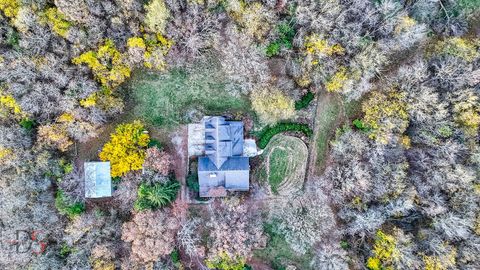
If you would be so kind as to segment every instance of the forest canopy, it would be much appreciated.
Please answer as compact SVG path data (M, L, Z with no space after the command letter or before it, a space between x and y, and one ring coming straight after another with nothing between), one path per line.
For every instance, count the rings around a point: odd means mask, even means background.
M472 0L126 0L0 0L0 269L216 269L220 270L273 269L373 269L480 269L480 54L480 0ZM205 117L217 115L242 123L243 158L248 156L248 192L216 190L208 197L201 197L198 171L201 164L194 135ZM110 168L107 177L111 197L87 198L85 162L105 162Z

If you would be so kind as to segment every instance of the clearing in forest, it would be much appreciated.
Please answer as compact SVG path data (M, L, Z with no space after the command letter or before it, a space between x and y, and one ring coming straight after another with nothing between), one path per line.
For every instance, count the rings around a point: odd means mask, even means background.
M301 189L303 185L307 163L308 149L304 142L298 138L279 134L274 136L265 149L261 156L261 163L256 170L254 174L260 183L270 189L274 194L283 195L288 195Z
M250 105L247 98L233 90L221 69L219 63L212 58L211 61L199 61L190 68L173 68L163 73L153 72L138 72L132 79L129 85L129 91L132 95L135 103L134 112L136 116L155 126L175 126L179 124L187 123L191 122L200 116L207 115L223 114L227 112L233 113L249 111Z
M326 165L326 159L329 149L329 143L334 137L336 130L344 124L349 124L353 120L354 116L358 114L360 109L361 101L350 101L342 100L342 97L335 94L322 91L317 98L318 102L316 112L314 128L314 133L312 137L312 146L310 150L309 171L308 170L309 177L316 175L321 175Z

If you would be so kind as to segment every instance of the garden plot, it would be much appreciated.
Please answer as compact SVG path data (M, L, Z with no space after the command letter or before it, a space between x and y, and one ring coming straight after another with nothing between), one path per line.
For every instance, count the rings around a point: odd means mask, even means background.
M273 194L284 195L288 195L301 189L303 185L306 170L308 151L307 147L303 141L295 137L283 135L275 135L264 150L261 156L261 162L257 169L255 170L254 175L261 185L267 187Z

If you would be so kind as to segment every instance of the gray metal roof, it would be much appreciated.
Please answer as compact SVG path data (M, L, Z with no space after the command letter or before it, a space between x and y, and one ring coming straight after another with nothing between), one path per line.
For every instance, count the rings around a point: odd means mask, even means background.
M227 190L241 190L245 191L249 189L249 171L250 169L248 157L243 157L243 145L244 141L243 134L243 123L240 121L226 121L224 117L214 116L204 118L205 132L205 156L198 159L198 175L201 197L216 196L222 196L223 192L209 192L219 188L223 188Z
M232 155L235 156L240 156L243 154L244 140L243 128L244 128L243 122L237 121L231 121L227 122L229 123L232 141Z
M222 165L219 169L215 166L208 157L199 157L198 162L198 171L244 171L248 171L250 167L249 166L249 158L247 157L240 157L234 156L236 157L229 157Z
M248 191L249 189L249 171L226 171L225 174L225 187L227 190L231 190Z
M84 162L85 182L85 198L97 198L110 197L112 194L112 190L110 168L110 162Z
M205 150L206 154L211 160L217 168L220 168L225 161L231 156L240 156L243 152L243 123L239 121L226 121L224 117L214 116L212 117L207 117L204 119L205 125Z

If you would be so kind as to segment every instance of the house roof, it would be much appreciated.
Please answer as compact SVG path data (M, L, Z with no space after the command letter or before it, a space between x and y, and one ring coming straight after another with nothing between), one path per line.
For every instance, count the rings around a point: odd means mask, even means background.
M95 198L110 197L112 194L111 178L110 169L110 162L84 162L85 182L85 198Z
M243 123L238 121L226 121L224 117L214 116L212 117L204 117L205 131L205 152L215 166L219 169L227 160L229 156L240 156L243 152Z
M205 137L205 156L198 158L198 175L201 197L222 196L228 190L241 190L245 191L249 189L249 157L242 157L244 148L243 125L242 121L226 121L224 117L215 116L213 117L204 117ZM217 191L224 190L224 192L212 192L213 190Z
M198 171L209 171L207 172L214 171L249 171L249 158L247 157L243 157L234 156L230 157L224 162L220 168L217 168L213 163L210 158L206 157L199 157L198 162Z
M235 191L248 191L249 187L249 170L247 166L247 169L237 170L198 170L199 188L199 192L201 197L209 197L226 196L221 194L225 194L227 193L215 192L216 196L211 195L211 190L217 190L218 188L222 188L226 190ZM201 157L200 159L210 162L207 157ZM248 167L248 158L245 157L241 159L247 162ZM225 164L229 163L227 161ZM209 169L214 167L210 167Z
M244 170L240 171L226 171L225 174L225 188L228 190L235 190L248 191L249 189L249 171L247 170Z

